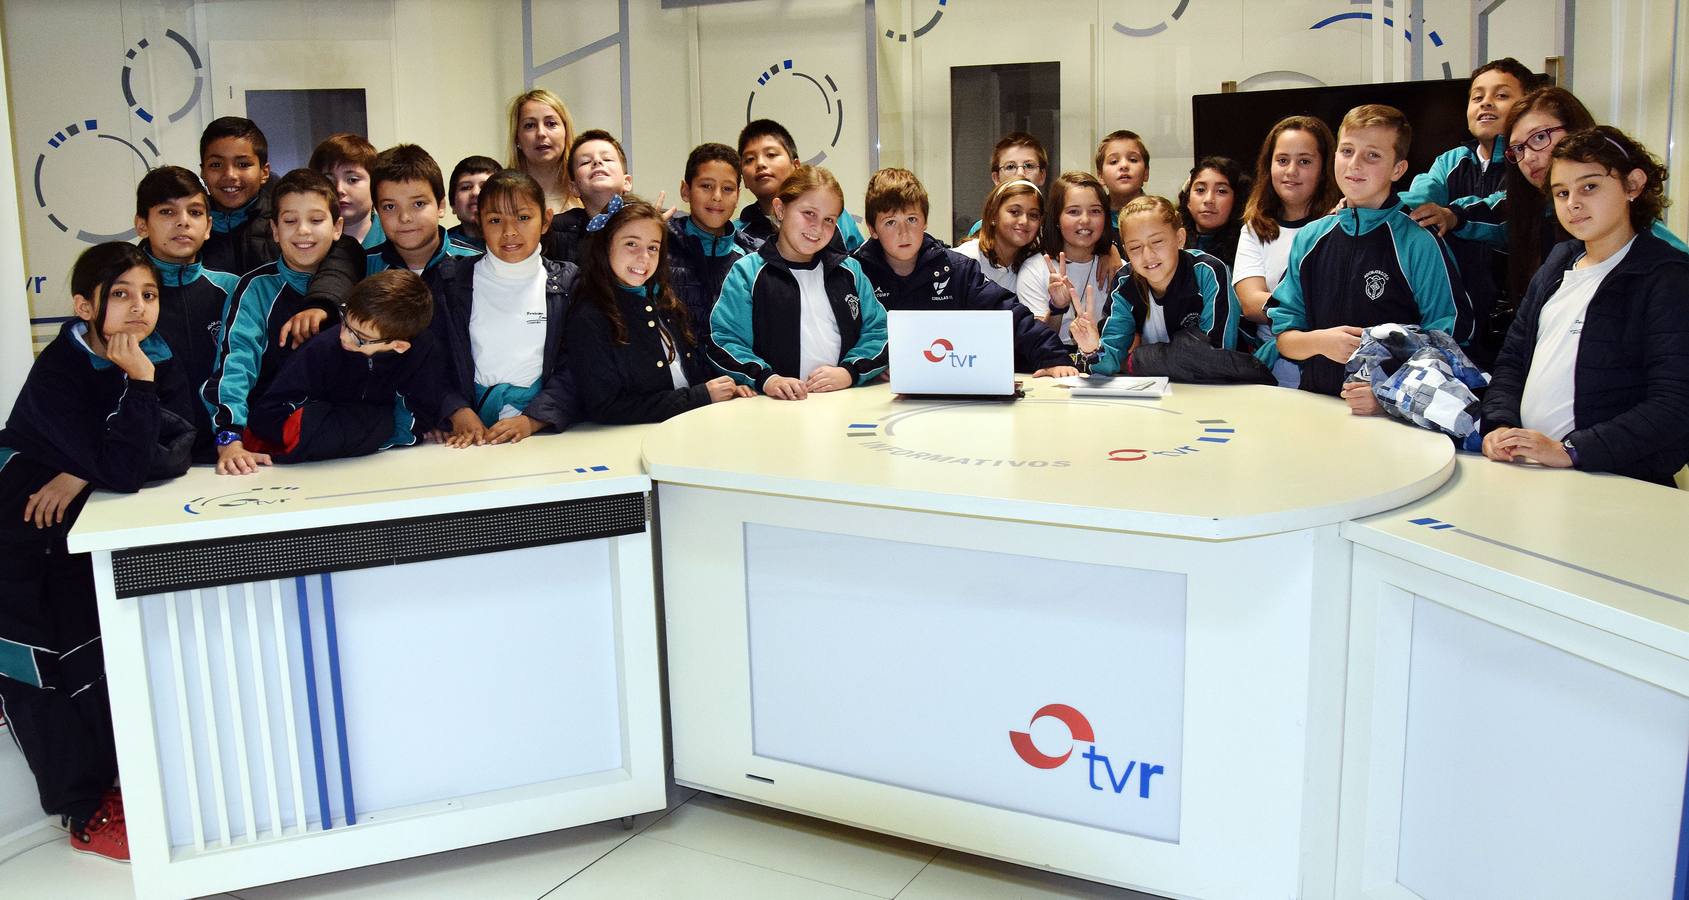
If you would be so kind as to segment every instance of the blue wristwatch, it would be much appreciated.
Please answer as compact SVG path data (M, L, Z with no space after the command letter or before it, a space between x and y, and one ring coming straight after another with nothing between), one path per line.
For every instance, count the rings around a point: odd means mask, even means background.
M222 447L242 440L240 433L229 430L219 430L215 437L215 442L218 447Z

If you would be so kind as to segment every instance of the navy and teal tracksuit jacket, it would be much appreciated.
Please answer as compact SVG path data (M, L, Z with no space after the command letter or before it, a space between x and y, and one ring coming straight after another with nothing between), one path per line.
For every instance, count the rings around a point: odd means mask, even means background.
M1408 211L1428 202L1453 209L1458 220L1462 209L1474 200L1491 196L1504 188L1508 163L1505 158L1505 137L1499 136L1493 141L1488 167L1480 161L1475 139L1437 156L1430 170L1415 177L1410 187L1401 193L1401 201ZM1499 242L1483 232L1490 226L1479 224L1469 228L1457 227L1454 233L1443 236L1460 271L1469 295L1475 322L1485 323L1505 295L1507 266L1506 241L1504 235Z
M770 216L764 212L759 204L754 202L740 212L738 230L758 246L773 241L778 229ZM832 249L847 254L852 253L865 242L866 238L848 210L841 210L834 236L829 245Z
M1304 227L1294 237L1285 275L1266 308L1275 336L1290 330L1309 331L1342 326L1368 327L1386 323L1411 324L1446 333L1465 346L1475 330L1472 312L1458 269L1446 246L1435 234L1414 222L1404 211L1397 195L1390 195L1380 209L1344 209ZM1340 394L1345 364L1316 355L1301 361L1303 390L1332 395Z
M404 269L408 267L389 238L365 253L365 276L392 269ZM424 273L432 269L443 260L449 257L479 256L481 252L453 241L444 227L438 228L440 244L424 268Z
M282 448L273 455L277 462L299 462L366 455L389 447L414 445L428 432L445 425L439 413L447 363L430 331L417 335L406 352L388 351L367 355L341 347L341 324L314 335L293 357L252 406L249 428L267 445Z
M168 344L190 389L198 392L214 371L221 344L223 318L230 298L239 284L239 276L206 268L198 261L187 264L174 264L159 259L148 252L161 277L159 315L154 333ZM196 460L204 461L213 458L215 452L210 418L197 402L192 420L200 434L193 448Z
M447 229L447 237L459 245L470 249L476 252L485 252L485 242L483 238L471 235L466 227L462 223Z
M1032 372L1048 367L1072 365L1070 355L1056 332L1044 325L1012 294L981 274L977 261L951 249L929 234L924 237L912 274L902 277L893 272L878 239L867 240L853 255L868 278L881 305L889 310L1010 310L1013 316L1015 371Z
M447 419L459 409L468 408L479 413L489 391L477 387L469 327L473 308L473 269L480 256L450 257L427 271L424 278L435 299L434 315L430 327L444 361L445 370L440 403L440 419ZM541 258L546 271L546 321L542 367L537 393L522 408L522 412L553 431L562 431L583 418L572 373L565 357L564 329L579 271L574 264Z
M677 215L669 220L669 275L671 288L687 308L695 335L702 337L709 332L709 317L729 270L738 259L756 250L760 243L744 235L735 222L728 221L729 233L719 236L711 234L700 227L688 215Z
M1574 430L1567 436L1576 450L1580 469L1615 473L1666 485L1673 484L1673 475L1689 461L1689 256L1652 234L1641 234L1596 290L1580 324L1574 375ZM1541 314L1585 249L1581 241L1570 240L1557 245L1532 280L1495 364L1492 380L1483 399L1482 430L1486 433L1502 427L1521 427L1520 412L1527 379L1537 347Z
M89 481L96 488L124 493L136 492L147 481L178 476L189 468L196 404L172 349L156 331L141 342L142 349L155 366L153 381L133 381L119 366L93 352L77 334L87 327L82 320L67 321L33 364L0 437L0 473L31 463L48 474L21 496L25 497L61 471ZM0 507L0 532L21 521L22 505Z
M280 259L258 267L241 278L225 313L218 363L202 391L203 401L210 414L213 431L239 431L247 424L251 403L261 396L295 351L277 339L282 327L293 315L308 309L323 309L328 315L324 327L339 320L338 307L331 303L325 307L305 296L310 275L295 271Z
M259 266L280 259L280 246L272 234L272 182L264 185L251 201L236 210L224 210L211 203L212 234L202 248L200 261L205 267L241 276ZM306 293L313 303L326 306L343 304L352 287L365 276L364 249L356 239L344 234L332 247L310 280ZM379 233L378 221L370 233Z
M801 355L801 308L799 287L790 270L795 266L780 256L775 241L768 241L755 253L739 259L730 270L712 314L707 354L712 364L739 383L761 390L771 376L799 377ZM860 386L884 372L887 362L886 312L875 297L874 288L856 260L829 246L816 255L809 265L823 267L826 290L840 334L841 356L837 364L850 372Z
M1252 341L1245 327L1239 301L1232 285L1229 267L1215 255L1193 249L1179 251L1176 270L1161 298L1156 299L1148 286L1132 276L1129 265L1123 266L1115 280L1100 321L1101 359L1090 368L1095 374L1112 375L1123 372L1136 335L1142 333L1152 302L1161 306L1169 337L1188 326L1200 329L1215 349L1250 350Z

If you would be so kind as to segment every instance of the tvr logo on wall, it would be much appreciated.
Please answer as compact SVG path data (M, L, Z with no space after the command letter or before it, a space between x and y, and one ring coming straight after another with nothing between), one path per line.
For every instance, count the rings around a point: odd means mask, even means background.
M922 353L928 361L936 364L948 361L952 367L973 367L977 358L977 354L956 354L953 343L947 339L939 338L934 340L927 350Z
M1098 791L1112 790L1115 795L1123 794L1137 776L1137 797L1147 800L1151 795L1153 775L1166 773L1164 766L1128 759L1117 780L1113 763L1109 756L1098 752L1094 730L1087 718L1075 708L1064 704L1049 704L1036 711L1029 722L1028 731L1009 731L1009 737L1012 748L1022 761L1035 768L1049 770L1061 768L1070 758L1076 745L1088 745L1081 757L1088 762L1088 781L1090 789ZM1058 756L1045 755L1034 743L1029 729L1042 718L1054 718L1065 726L1070 737L1067 748ZM1097 780L1099 762L1103 768L1106 787Z

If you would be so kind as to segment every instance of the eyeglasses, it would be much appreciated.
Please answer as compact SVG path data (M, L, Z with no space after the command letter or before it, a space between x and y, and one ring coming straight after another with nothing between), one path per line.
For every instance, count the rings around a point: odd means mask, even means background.
M1505 148L1504 155L1509 162L1517 164L1527 148L1536 151L1541 151L1550 148L1553 133L1566 131L1565 126L1550 126L1529 134L1523 142L1509 145Z
M1030 175L1042 170L1044 166L1040 164L1030 162L1021 164L1011 163L998 166L995 171L1004 174L1016 175L1025 174Z
M342 322L342 330L352 338L356 347L360 348L370 345L389 343L389 339L383 338L369 338L362 335L355 329L348 325Z

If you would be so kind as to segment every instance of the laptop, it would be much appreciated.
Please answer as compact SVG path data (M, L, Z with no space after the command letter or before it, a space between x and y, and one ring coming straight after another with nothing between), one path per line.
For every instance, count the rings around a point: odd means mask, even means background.
M913 397L957 399L1015 399L1018 395L1014 376L1013 313L1006 310L893 310L888 312L888 359L892 392Z

